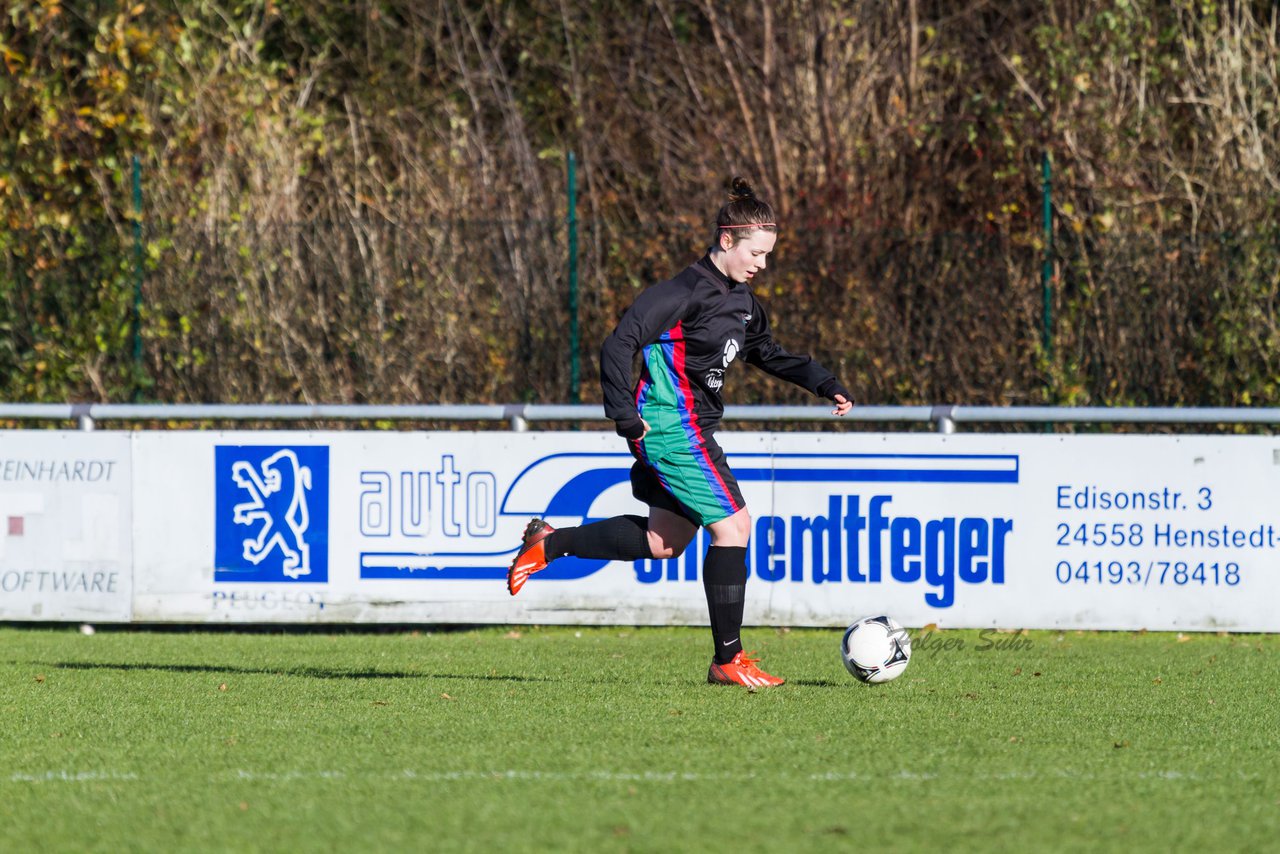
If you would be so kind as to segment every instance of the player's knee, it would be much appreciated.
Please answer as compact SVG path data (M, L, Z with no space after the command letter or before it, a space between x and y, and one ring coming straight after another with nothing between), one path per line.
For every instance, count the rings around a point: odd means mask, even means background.
M654 559L669 559L682 555L689 543L689 539L676 539L663 536L650 530L649 537L650 550Z
M749 513L744 508L733 515L716 523L709 527L713 544L719 546L741 547L747 545L751 529L751 519Z
M658 546L650 546L654 559L662 560L680 556L683 552L683 548L677 548L671 545L662 544Z

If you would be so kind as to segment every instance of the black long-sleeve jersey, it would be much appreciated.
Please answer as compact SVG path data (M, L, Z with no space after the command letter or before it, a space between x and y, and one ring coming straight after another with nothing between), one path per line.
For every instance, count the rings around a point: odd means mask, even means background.
M601 354L601 381L606 415L615 422L618 434L636 440L643 432L642 417L654 433L692 444L702 444L718 426L724 411L721 393L727 368L739 357L772 375L794 383L824 398L847 393L831 372L808 356L789 353L773 340L766 312L746 284L734 282L717 269L708 254L673 278L650 287L642 292L604 343ZM632 363L635 352L642 349L644 366L639 383L632 389Z

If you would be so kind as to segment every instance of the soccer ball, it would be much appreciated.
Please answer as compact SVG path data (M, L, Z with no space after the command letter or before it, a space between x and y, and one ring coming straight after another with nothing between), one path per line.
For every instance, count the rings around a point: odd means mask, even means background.
M911 650L911 640L905 629L892 618L883 615L858 619L844 633L841 644L841 658L847 670L857 679L865 683L878 683L890 681L901 675L909 662Z

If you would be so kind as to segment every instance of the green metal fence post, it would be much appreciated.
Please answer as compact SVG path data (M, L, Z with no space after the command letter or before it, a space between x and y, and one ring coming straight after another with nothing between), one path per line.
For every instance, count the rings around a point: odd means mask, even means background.
M570 377L569 399L571 403L578 403L580 395L580 384L578 284L578 223L576 213L576 156L571 150L568 154L567 173L568 216L568 276L569 294L568 299L569 321Z
M142 201L141 166L139 157L135 154L132 158L132 191L134 215L133 229L134 241L134 270L135 276L133 300L132 327L134 371L133 398L135 402L141 398L142 388L143 357L142 326L141 320L144 253L142 243Z
M1047 358L1052 358L1052 314L1051 316L1053 249L1052 212L1051 193L1051 160L1049 152L1045 151L1042 156L1044 253L1042 267L1042 298L1043 302L1042 329L1042 339L1044 351Z

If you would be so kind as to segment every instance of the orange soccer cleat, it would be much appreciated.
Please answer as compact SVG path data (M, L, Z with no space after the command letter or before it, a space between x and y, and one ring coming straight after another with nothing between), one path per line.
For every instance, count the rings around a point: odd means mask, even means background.
M547 567L549 561L545 553L545 539L556 530L542 519L534 518L527 525L524 532L521 547L508 570L507 581L509 593L513 596L517 594L530 575Z
M784 684L785 679L773 676L755 667L759 659L749 657L745 652L739 651L730 662L723 664L712 662L708 674L707 681L712 684L739 685L751 688L772 687Z

